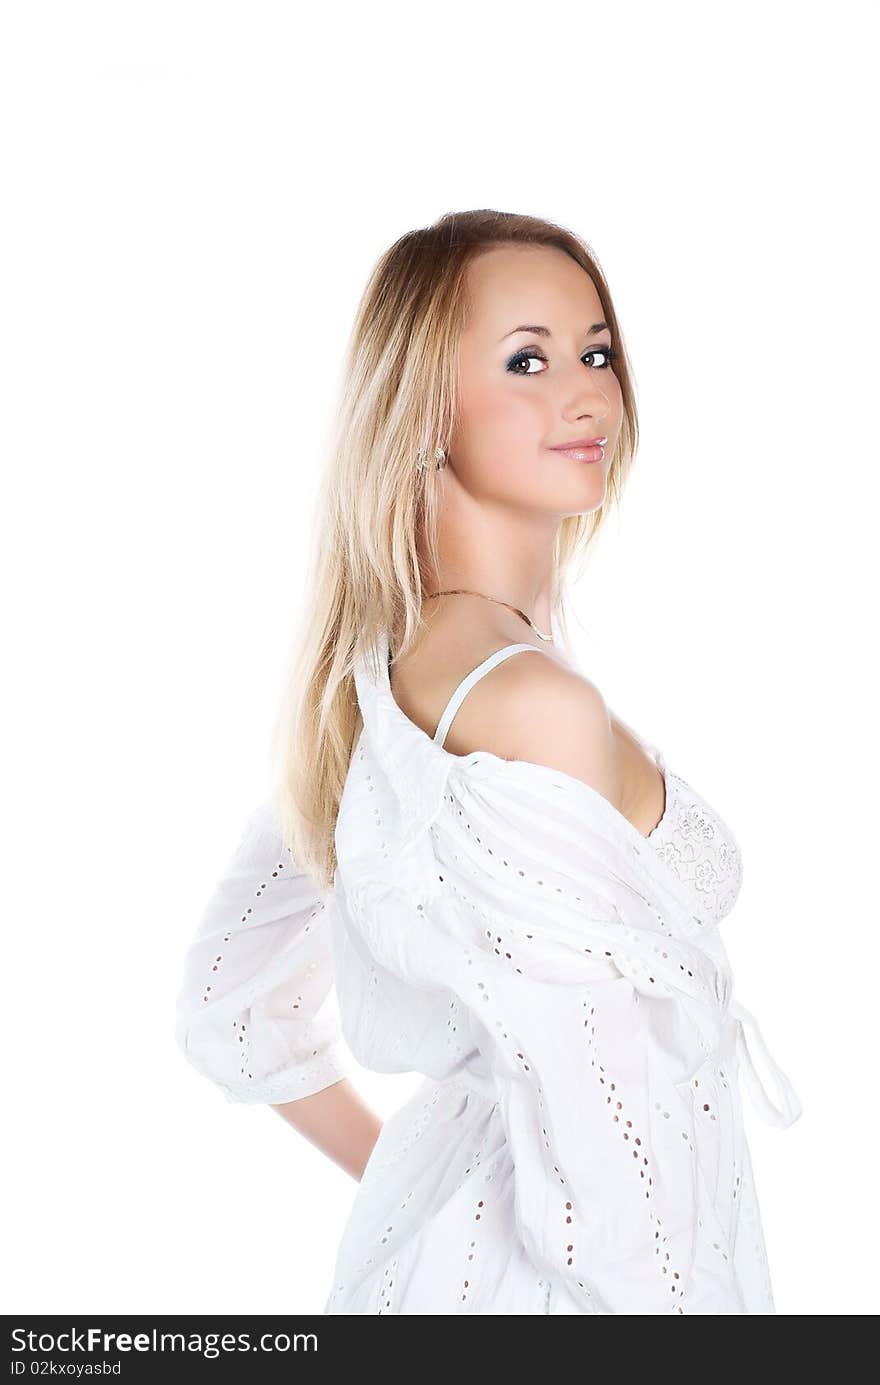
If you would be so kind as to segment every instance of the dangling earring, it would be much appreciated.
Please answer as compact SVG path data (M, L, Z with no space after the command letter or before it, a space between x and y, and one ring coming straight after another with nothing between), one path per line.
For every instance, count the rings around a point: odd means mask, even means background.
M435 469L439 470L446 465L446 455L445 450L441 447L437 447L435 451ZM428 466L425 459L426 452L426 448L420 448L418 455L417 464L419 468L424 469Z

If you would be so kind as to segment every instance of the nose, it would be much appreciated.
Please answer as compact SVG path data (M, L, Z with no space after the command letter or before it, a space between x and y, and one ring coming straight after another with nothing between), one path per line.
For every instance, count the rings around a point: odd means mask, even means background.
M566 402L563 408L563 415L573 420L586 417L601 425L610 413L610 399L608 391L601 378L603 372L597 368L587 369L580 363L570 382L566 384Z

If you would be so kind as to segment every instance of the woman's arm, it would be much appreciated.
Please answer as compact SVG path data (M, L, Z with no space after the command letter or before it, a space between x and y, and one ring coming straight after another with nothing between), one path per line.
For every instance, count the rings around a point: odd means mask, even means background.
M290 1104L313 1096L352 1074L338 1009L329 921L324 894L307 873L300 871L283 845L273 805L267 799L253 811L206 904L186 953L177 1002L175 1033L181 1051L192 1066L221 1089L229 1101L257 1104Z
M384 1122L366 1104L350 1080L344 1078L309 1096L280 1104L274 1104L272 1108L311 1143L359 1182Z

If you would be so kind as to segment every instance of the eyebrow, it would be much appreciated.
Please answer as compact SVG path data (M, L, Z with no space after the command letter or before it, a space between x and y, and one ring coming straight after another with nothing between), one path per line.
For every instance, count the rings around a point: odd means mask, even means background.
M529 325L520 325L506 334L499 340L504 340L506 336L513 335L520 332L528 332L537 335L548 337L552 336L550 329L545 326ZM610 330L609 326L606 322L602 321L591 326L587 331L585 335L590 336L594 335L603 330Z

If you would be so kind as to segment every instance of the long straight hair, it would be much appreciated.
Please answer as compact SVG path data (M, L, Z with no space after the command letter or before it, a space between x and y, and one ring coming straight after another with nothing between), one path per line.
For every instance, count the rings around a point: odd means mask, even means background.
M300 625L294 639L272 739L273 795L284 842L298 868L311 874L323 891L332 888L336 867L335 824L360 720L352 669L362 651L372 651L381 628L387 630L396 655L403 654L422 627L422 594L427 572L440 570L437 551L440 476L433 463L436 450L451 436L456 417L457 347L467 314L466 273L479 254L508 243L555 247L570 255L592 278L618 353L615 368L622 396L622 419L602 505L588 514L563 517L557 534L552 559L551 609L559 631L567 638L567 583L621 492L637 448L638 426L632 373L606 279L593 253L575 233L541 218L487 209L446 213L431 225L405 233L380 256L361 295L343 362L342 382L319 492Z

